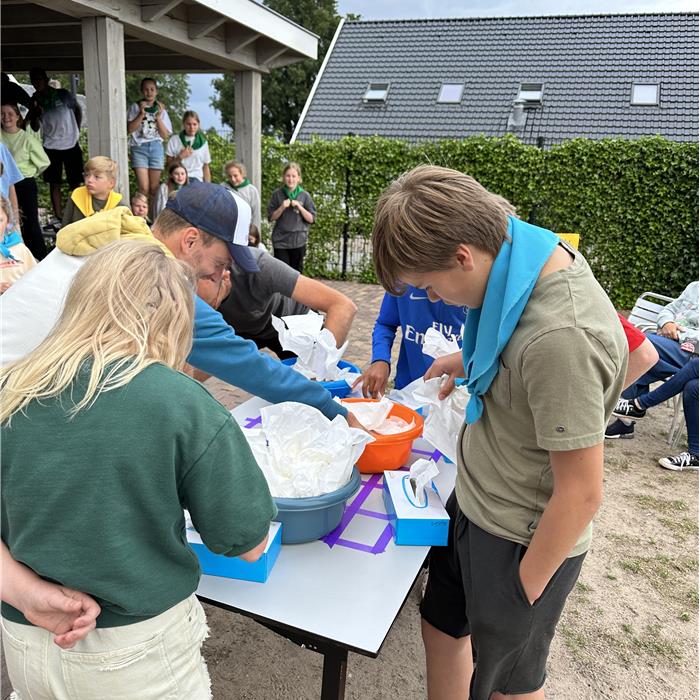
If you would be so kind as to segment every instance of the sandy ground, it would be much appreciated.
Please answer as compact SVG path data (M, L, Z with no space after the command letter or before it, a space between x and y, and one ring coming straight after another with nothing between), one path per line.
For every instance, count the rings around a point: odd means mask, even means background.
M563 700L638 699L666 700L697 697L698 664L697 649L698 611L698 473L665 471L656 464L659 457L672 453L665 441L672 416L669 406L652 409L637 426L637 438L606 443L606 499L596 519L593 543L579 581L567 605L552 646L546 686L547 697ZM299 647L245 617L205 605L212 634L204 646L215 699L300 699L320 697L321 656ZM419 583L410 594L377 659L349 654L346 698L361 700L369 698L415 700L425 697L425 675L418 611ZM331 283L357 301L359 311L345 358L363 366L369 359L372 326L382 296L379 287L349 283ZM208 380L207 387L229 408L246 397L217 380ZM10 693L3 666L3 699Z

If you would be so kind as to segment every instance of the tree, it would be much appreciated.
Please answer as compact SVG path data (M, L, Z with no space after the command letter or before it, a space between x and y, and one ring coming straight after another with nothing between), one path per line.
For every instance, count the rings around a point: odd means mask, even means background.
M262 78L262 132L269 134L278 134L288 141L291 137L306 100L340 20L337 10L337 0L263 0L265 5L319 36L318 58L314 61L308 60L273 70ZM222 114L222 122L234 129L234 77L227 75L212 82L216 94L209 103ZM347 16L353 20L357 16Z

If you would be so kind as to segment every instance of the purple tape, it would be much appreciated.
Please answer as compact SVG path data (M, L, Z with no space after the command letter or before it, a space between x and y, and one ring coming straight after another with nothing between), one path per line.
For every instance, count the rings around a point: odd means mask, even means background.
M441 452L437 449L432 452L423 450L415 449L410 450L414 453L426 456L436 462L443 456Z
M262 425L262 418L263 417L259 416L256 418L249 417L245 419L244 428L250 429L258 425Z
M388 544L391 540L393 536L393 528L391 524L387 524L386 528L384 530L378 539L375 543L371 550L372 554L380 554L384 552Z
M337 528L321 539L331 548L338 542L340 536L347 527L364 502L372 492L382 478L382 474L375 474L366 481L350 506L346 507L340 523Z

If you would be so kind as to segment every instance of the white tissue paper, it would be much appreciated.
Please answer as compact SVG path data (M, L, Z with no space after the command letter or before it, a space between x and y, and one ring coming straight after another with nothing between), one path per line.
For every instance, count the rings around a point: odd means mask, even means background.
M262 425L261 429L243 429L244 433L256 459L265 476L272 495L283 498L297 498L317 496L337 490L346 484L350 479L353 467L362 453L366 444L373 441L372 437L363 430L351 428L343 417L337 416L331 421L313 407L295 402L284 402L261 409Z
M453 462L457 463L457 443L459 432L465 420L465 411L469 398L469 393L464 386L456 387L445 400L439 400L438 395L442 383L447 379L447 374L439 378L434 378L424 382L419 388L414 391L414 398L424 406L429 406L429 411L424 424L423 437L444 455Z
M387 398L384 397L377 402L354 402L344 404L353 414L358 421L367 429L381 435L390 435L404 432L410 430L415 424L412 420L410 424L398 416L388 416L393 406L393 402Z
M448 339L443 334L433 327L431 327L426 330L424 337L424 342L422 347L423 353L429 355L430 357L437 358L460 351L459 345L456 339L452 336Z
M280 317L272 316L272 325L278 333L280 343L283 349L296 353L298 359L293 368L308 378L323 381L334 381L343 379L351 372L349 368L340 369L336 366L347 348L347 342L337 349L335 337L331 331L322 327L324 318L313 310L305 314Z
M426 459L419 459L411 465L409 473L409 482L416 500L420 506L424 505L426 501L426 494L425 489L430 487L430 483L434 477L439 476L439 469L434 461Z
M435 359L460 351L459 344L453 335L449 340L441 333L436 329L431 327L426 330L424 337L424 342L422 348L423 353ZM424 378L420 377L401 389L393 389L388 393L388 397L394 401L415 410L421 408L426 404L421 404L415 396L415 391L424 385Z

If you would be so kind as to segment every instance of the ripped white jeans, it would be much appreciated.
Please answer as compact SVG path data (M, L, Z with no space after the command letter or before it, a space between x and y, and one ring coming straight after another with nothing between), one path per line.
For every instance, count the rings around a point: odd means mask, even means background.
M4 653L10 680L18 700L200 700L209 700L211 696L209 675L201 651L201 646L208 633L205 614L194 594L160 615L145 621L120 627L95 629L69 650L63 650L53 643L52 634L43 629L2 620Z

